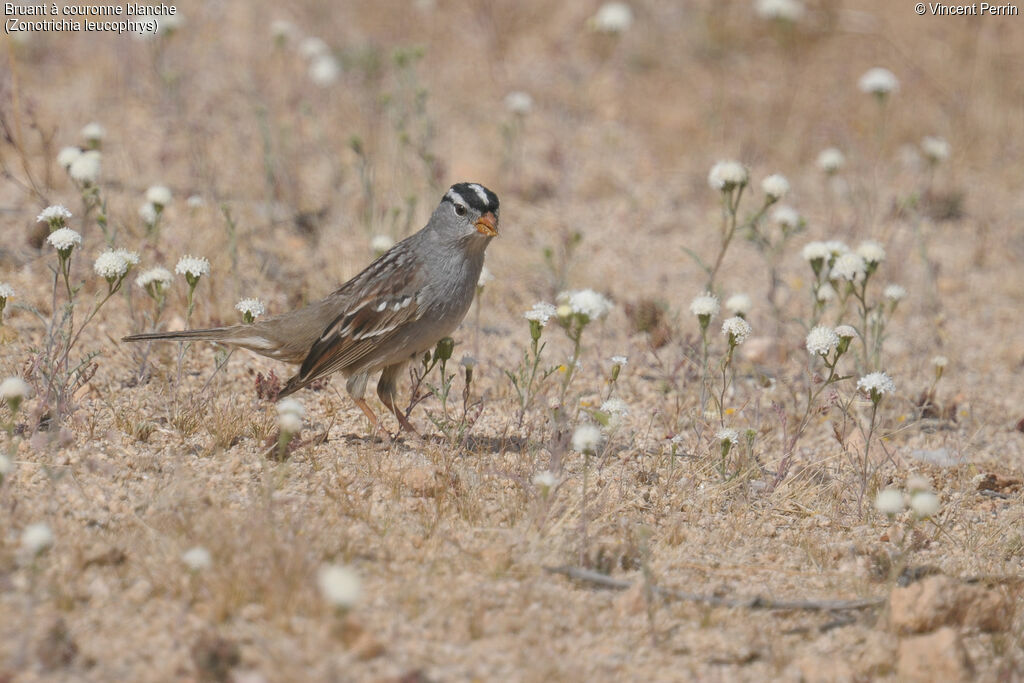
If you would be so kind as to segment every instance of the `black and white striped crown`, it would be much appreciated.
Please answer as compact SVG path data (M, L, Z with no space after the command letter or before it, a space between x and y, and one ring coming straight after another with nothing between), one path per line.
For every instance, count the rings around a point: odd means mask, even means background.
M457 183L451 187L445 195L442 201L447 201L453 203L458 200L482 214L488 212L496 213L499 208L499 201L496 194L482 185L475 183Z

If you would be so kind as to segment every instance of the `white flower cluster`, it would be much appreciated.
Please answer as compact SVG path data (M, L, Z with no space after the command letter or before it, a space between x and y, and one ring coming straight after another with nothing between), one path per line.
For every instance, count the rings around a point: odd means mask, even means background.
M726 192L730 191L736 187L745 185L749 180L749 175L748 171L744 165L737 161L726 160L716 163L711 169L708 176L708 182L710 187L715 190Z
M927 160L933 164L937 164L947 159L950 155L950 145L945 139L935 136L927 136L922 139L921 146L923 152Z
M5 401L20 400L27 396L30 392L30 388L27 383L19 377L9 377L0 382L0 399Z
M841 279L850 282L859 282L864 279L867 269L867 264L862 256L854 252L851 252L842 254L838 257L833 265L829 276L834 279Z
M780 227L786 230L796 230L800 225L801 221L801 217L798 211L789 205L781 204L774 208L771 215L771 220Z
M172 193L170 189L162 185L155 185L148 188L145 194L146 201L154 206L159 210L161 210L172 202Z
M838 148L830 147L820 152L817 159L817 166L825 173L831 175L839 172L845 164L845 158L842 152Z
M883 262L886 258L886 252L884 246L878 242L871 239L861 243L857 248L856 253L863 258L866 263L870 265L874 265Z
M739 434L737 430L732 428L722 428L717 431L715 435L716 439L721 442L727 442L731 445L737 445L739 442Z
M388 251L394 244L394 240L389 236L382 234L377 234L371 240L370 247L373 252L379 256Z
M736 316L744 316L749 312L753 305L750 296L744 293L737 293L727 299L725 305L726 309Z
M713 317L718 314L720 307L719 299L708 291L692 299L689 309L692 315Z
M859 80L858 84L861 91L868 94L872 94L879 97L883 97L899 90L899 82L897 78L890 70L879 67L875 67L864 73Z
M87 150L79 154L68 166L68 172L72 180L84 186L89 186L94 185L98 182L101 170L101 166L102 154L97 150Z
M290 397L280 400L277 405L278 417L278 426L282 433L289 434L296 434L301 431L303 424L303 418L305 414L304 408L300 402L293 398Z
M139 263L139 257L138 253L123 249L109 249L100 254L94 263L94 271L100 276L111 282L123 278L131 267Z
M37 222L42 222L52 224L63 225L64 221L72 217L72 213L68 209L61 205L51 205L42 211L37 217Z
M199 572L208 569L212 566L212 557L209 551L205 548L201 546L196 546L182 553L181 559L191 572Z
M204 257L196 257L189 255L181 257L176 265L175 270L176 273L187 277L198 278L210 273L210 261Z
M799 21L803 18L805 11L803 3L798 0L757 0L755 7L756 14L765 19L795 23Z
M253 320L265 314L265 305L257 298L244 298L237 302L235 306L236 310L243 314L243 316L247 316L247 320Z
M621 34L628 30L632 25L634 18L632 10L629 5L622 2L608 2L600 7L598 11L588 22L592 29L600 33L615 34Z
M67 228L61 228L51 233L47 238L49 244L60 252L64 252L82 244L81 235L73 229Z
M0 300L5 300L14 296L15 292L13 288L10 284L4 282L0 282Z
M788 180L780 174L772 174L762 180L761 187L764 192L772 201L776 201L785 197L791 188Z
M513 114L520 116L524 116L532 111L533 105L533 99L528 93L521 91L512 91L505 96L504 103L506 108Z
M752 331L750 324L745 320L737 315L726 319L722 325L722 334L729 338L730 344L739 345L743 343L748 338Z
M836 331L829 327L825 326L815 326L808 334L805 341L806 347L809 353L813 355L827 356L839 346L840 338Z
M359 575L352 569L346 566L334 565L324 565L317 572L317 582L323 597L330 606L337 609L350 609L357 603L361 595L361 581Z
M861 377L858 381L857 388L867 394L871 395L876 394L880 396L886 394L890 394L895 392L895 385L891 378L884 372L873 372Z
M572 314L584 317L588 322L606 317L611 310L613 305L611 301L601 294L591 289L568 291L558 295L559 304L567 305L571 310Z
M555 316L556 312L555 306L549 303L543 302L536 302L530 310L526 311L524 316L528 321L537 322L543 327L547 324L551 317Z
M593 454L599 449L603 439L600 429L592 424L586 423L578 426L574 432L572 439L572 445L574 450L581 453L588 453Z
M161 267L155 267L142 272L137 276L135 281L136 285L143 289L153 286L160 288L164 288L170 285L173 280L173 276L171 272L165 268Z
M892 284L885 287L883 291L883 296L892 303L897 303L906 297L907 293L906 289L900 285Z

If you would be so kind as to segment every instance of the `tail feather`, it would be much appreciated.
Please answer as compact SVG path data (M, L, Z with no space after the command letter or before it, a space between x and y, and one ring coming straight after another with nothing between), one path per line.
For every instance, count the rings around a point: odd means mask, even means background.
M194 340L205 341L224 341L232 344L231 338L235 332L234 328L228 327L193 330L143 333L123 337L121 341L126 342L153 341Z

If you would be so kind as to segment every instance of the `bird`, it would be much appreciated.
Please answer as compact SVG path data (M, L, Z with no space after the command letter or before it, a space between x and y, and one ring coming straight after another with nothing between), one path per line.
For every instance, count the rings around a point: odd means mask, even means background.
M417 432L396 404L397 383L407 363L420 357L459 326L472 304L488 245L498 235L499 199L494 192L478 183L459 182L448 189L423 228L391 247L362 271L322 299L297 310L265 318L254 323L204 329L136 334L123 337L124 342L165 341L210 341L247 350L301 367L285 384L277 397L282 398L340 370L346 378L346 391L375 428L381 424L364 396L369 376L381 372L376 391L383 405L395 415L404 430Z

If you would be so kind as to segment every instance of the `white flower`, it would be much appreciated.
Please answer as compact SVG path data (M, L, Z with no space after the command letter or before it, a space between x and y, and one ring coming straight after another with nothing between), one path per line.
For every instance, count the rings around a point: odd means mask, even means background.
M140 207L138 212L140 217L146 225L151 226L155 225L159 218L159 213L156 206L153 203L145 202Z
M629 414L628 406L621 398L613 397L604 401L600 407L600 411L611 415L624 416Z
M826 243L818 241L813 241L806 244L802 250L802 256L806 261L811 261L819 259L826 260L830 258L831 253Z
M912 494L921 491L931 491L931 484L928 478L919 474L911 474L907 477L906 484L906 489Z
M15 292L12 286L7 283L0 282L0 299L6 299L14 297Z
M298 44L298 51L302 57L311 59L318 56L325 54L330 50L324 41L315 37L306 37Z
M528 93L521 91L514 91L507 94L504 101L505 107L512 113L520 116L524 116L532 111L533 103L533 99Z
M879 242L872 240L868 240L861 243L857 248L856 252L867 264L872 265L882 262L886 259L886 252L884 246Z
M187 277L198 278L210 273L210 262L204 257L194 257L190 255L184 255L178 262L175 268L176 273Z
M824 243L832 256L840 256L850 252L849 248L845 243L840 240L829 240Z
M556 314L556 309L554 305L544 302L537 302L523 316L528 320L538 322L542 327L546 325L550 318Z
M9 377L0 382L0 399L6 401L17 400L19 401L27 396L30 391L29 385L19 377Z
M106 132L105 128L100 123L93 122L86 125L81 129L80 134L83 139L91 144L100 143L105 138Z
M891 302L895 303L901 301L908 294L904 287L896 284L893 284L886 287L883 292L884 297Z
M825 326L815 326L808 334L805 341L808 352L814 355L828 356L839 344L840 339L836 332L832 328Z
M118 248L113 251L126 261L130 266L134 266L140 264L140 256L137 252L122 248Z
M258 317L264 315L265 311L264 304L257 298L244 298L237 302L235 307L243 316L247 316L253 320Z
M4 454L0 452L0 482L5 477L10 474L13 470L13 462Z
M478 362L476 358L471 355L464 353L460 361L460 365L467 369L472 370L477 366Z
M170 204L172 200L172 193L170 189L162 185L155 185L148 188L145 195L147 201L158 209L162 209Z
M708 176L708 182L710 187L715 190L724 191L730 191L735 187L745 185L748 181L749 177L747 169L740 162L734 161L719 161L711 169Z
M773 209L771 216L772 221L784 229L791 230L798 228L801 221L800 215L795 209L790 206L782 204Z
M558 301L567 303L573 314L583 316L589 321L601 319L607 316L613 306L612 302L601 294L591 289L586 289L560 293Z
M882 97L899 90L899 82L895 75L889 70L884 68L876 67L869 70L863 74L859 80L859 89L865 93Z
M804 15L804 5L798 0L757 0L755 7L757 14L764 19L778 20L782 21L795 22L799 21Z
M54 543L54 536L50 527L45 523L35 523L27 526L23 531L21 537L21 546L29 555L36 556L50 548Z
M61 205L51 205L42 211L37 217L37 222L43 222L51 224L56 224L63 225L64 220L72 217L72 213L68 209Z
M201 207L205 205L205 200L202 196L197 194L193 194L186 199L186 203L187 207L191 209L195 209Z
M930 491L918 491L911 496L910 502L910 506L915 515L919 518L923 519L932 517L939 511L940 503L938 496L934 493Z
M858 389L870 395L876 393L880 396L889 393L895 392L895 385L885 372L873 372L860 378L857 384Z
M212 558L210 552L205 548L201 546L196 546L182 553L181 559L190 571L197 572L209 569L212 565Z
M68 173L73 180L83 185L92 185L97 183L101 170L101 164L102 156L100 152L96 150L88 150L80 154L70 165L68 169Z
M721 442L728 442L732 445L737 445L739 442L739 435L737 430L732 428L722 428L717 431L715 435L716 439Z
M477 283L477 288L483 288L492 281L494 280L494 276L486 266L483 266L479 275Z
M309 66L309 75L314 84L323 87L333 84L338 78L341 72L341 66L332 54L322 54L314 57Z
M925 136L920 144L925 156L931 163L936 164L946 160L950 155L950 145L946 140L940 137L932 136Z
M283 413L278 416L278 426L281 432L285 434L297 434L302 430L303 422L301 417L293 413Z
M817 290L816 295L818 301L823 303L834 300L837 296L837 292L831 284L825 281Z
M94 263L94 270L96 274L110 281L117 280L125 276L132 264L130 260L126 257L126 253L132 254L123 250L109 250L109 249L100 254ZM135 259L137 263L137 255Z
M748 322L739 316L726 318L722 325L722 334L728 337L731 344L740 345L748 338L752 331L752 329Z
M611 365L617 365L621 367L626 365L628 361L628 357L624 355L615 355L610 358Z
M904 507L904 497L902 492L896 489L888 488L878 493L875 500L875 507L878 512L888 515L896 515L903 511Z
M634 19L632 10L627 4L620 2L610 2L601 6L597 13L590 20L590 24L594 31L611 34L622 33L630 28Z
M324 565L318 570L317 581L323 597L332 607L348 609L354 606L359 600L361 593L361 580L357 573L349 567L337 565Z
M857 336L857 331L851 326L846 324L837 326L834 330L836 334L840 339L844 339L848 338L851 339Z
M943 369L948 366L949 361L947 357L940 355L938 355L932 358L932 364L937 368Z
M290 397L286 397L277 403L277 410L279 415L291 414L300 417L304 417L305 413L304 407L302 405L298 400Z
M57 155L57 161L59 165L67 171L76 159L82 154L82 150L77 147L69 146L61 149Z
M738 316L742 316L748 313L752 307L752 300L746 293L737 293L727 299L725 305L726 309Z
M708 292L704 292L696 297L691 301L689 309L692 314L698 316L706 316L713 317L718 314L720 308L720 304L717 297Z
M829 175L837 173L845 164L845 157L838 148L830 147L819 153L817 160L818 167L824 172Z
M147 270L138 275L135 281L136 285L143 289L145 289L151 285L161 288L169 286L173 279L172 273L164 267L156 267Z
M831 279L842 279L851 282L859 282L865 277L866 271L866 264L864 259L858 254L852 252L843 254L837 258L832 268L830 275Z
M389 236L382 234L378 234L371 239L370 246L371 250L377 255L381 255L389 250L394 244L394 240Z
M272 38L277 42L285 42L291 39L298 34L296 27L290 21L278 19L272 21L270 25L270 30Z
M76 246L81 244L82 240L80 234L72 229L64 227L52 232L47 238L48 243L60 252L72 249Z
M586 423L578 426L574 432L572 439L572 443L573 449L581 453L593 453L601 446L602 436L600 429L592 424Z
M765 194L773 200L779 200L786 196L790 189L789 181L782 174L774 174L768 176L762 180L761 187Z
M553 473L548 470L544 470L534 475L531 482L536 486L546 491L554 487L558 484L559 480Z

